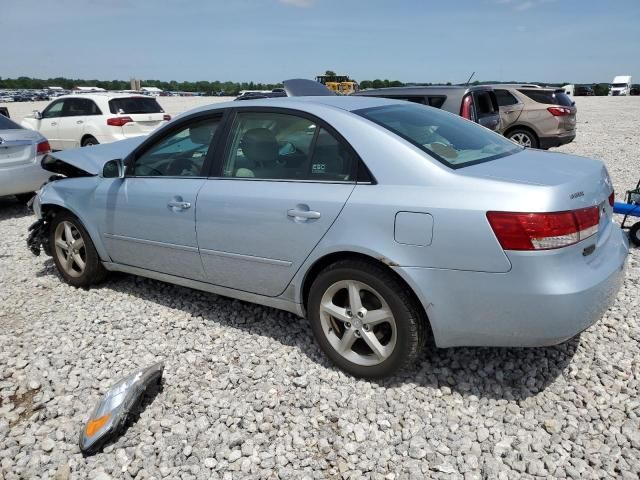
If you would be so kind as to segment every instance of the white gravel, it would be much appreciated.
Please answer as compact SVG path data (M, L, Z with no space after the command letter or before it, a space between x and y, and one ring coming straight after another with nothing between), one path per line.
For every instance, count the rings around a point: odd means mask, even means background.
M558 347L534 349L454 349L425 352L415 370L381 383L356 380L332 368L314 342L307 322L281 312L132 276L113 275L102 286L85 291L62 284L49 257L33 257L25 247L26 230L34 218L12 200L0 198L0 478L108 479L313 478L445 479L581 478L639 479L640 467L640 328L639 320L640 250L633 248L625 283L616 302L602 320L578 337ZM640 120L640 97L630 98L579 98L579 133L576 141L560 150L601 158L607 164L619 194L640 178L638 127ZM165 386L120 439L95 456L83 458L77 446L78 431L101 393L117 378L160 359L166 359Z

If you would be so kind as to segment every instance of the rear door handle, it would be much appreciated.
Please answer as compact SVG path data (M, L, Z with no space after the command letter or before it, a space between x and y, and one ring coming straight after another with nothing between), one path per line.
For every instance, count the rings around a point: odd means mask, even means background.
M287 215L290 217L307 220L312 219L319 219L321 216L320 212L295 208L297 209L291 209L287 211Z
M52 126L56 126L57 124L57 122L52 122L51 124Z
M167 205L171 208L175 210L185 210L190 208L191 207L191 203L189 202L174 200L170 201L169 201Z
M77 122L77 124L81 124L84 122L81 120L77 120L76 124Z

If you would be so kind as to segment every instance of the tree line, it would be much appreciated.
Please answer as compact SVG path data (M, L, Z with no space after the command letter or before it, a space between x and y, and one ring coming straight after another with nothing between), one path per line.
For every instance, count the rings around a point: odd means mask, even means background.
M173 80L169 81L153 80L143 80L140 85L144 87L156 87L166 91L201 92L208 94L215 94L223 92L229 95L237 95L240 90L270 90L283 85L277 84L253 82L209 81L200 81L192 82L186 81L180 82ZM126 90L131 88L131 82L123 80L73 79L61 77L40 79L22 76L17 78L0 78L0 89L16 90L31 89L45 89L50 86L55 86L70 90L78 86L94 86L110 90Z
M180 82L173 80L169 81L153 80L145 80L140 83L145 87L156 87L166 91L201 92L209 95L213 95L222 93L228 95L236 95L242 90L269 90L279 87L283 87L281 83L239 82L223 81L200 81L192 82L186 81ZM0 78L0 89L14 90L33 89L44 89L50 86L58 86L68 90L78 86L95 86L109 90L126 90L130 88L130 81L120 80L98 80L72 79L61 77L41 79L22 76L17 78ZM451 82L436 84L423 82L405 83L398 80L380 79L364 80L359 82L360 89L395 87L410 85L452 85ZM474 81L469 85L477 85L485 83L533 83L558 87L568 83L547 84L543 82L520 82ZM605 83L592 84L595 95L608 95L609 85Z

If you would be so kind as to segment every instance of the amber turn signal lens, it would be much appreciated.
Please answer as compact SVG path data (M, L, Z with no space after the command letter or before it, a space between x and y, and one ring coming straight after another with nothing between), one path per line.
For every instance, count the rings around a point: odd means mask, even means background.
M87 424L86 429L86 435L89 437L93 436L96 433L106 424L110 417L109 413L98 418L90 420Z

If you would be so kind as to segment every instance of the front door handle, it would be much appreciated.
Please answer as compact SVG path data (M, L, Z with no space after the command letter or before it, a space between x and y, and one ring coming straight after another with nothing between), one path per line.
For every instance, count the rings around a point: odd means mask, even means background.
M185 210L190 208L192 203L179 200L173 200L168 202L167 206L174 210Z
M296 209L291 209L287 211L287 215L296 219L308 220L313 219L319 219L321 216L320 212L308 210L309 209L294 208Z
M77 122L77 124L81 124L84 122L81 120L77 120L76 124Z
M56 126L57 124L57 122L52 122L51 124L52 126Z

